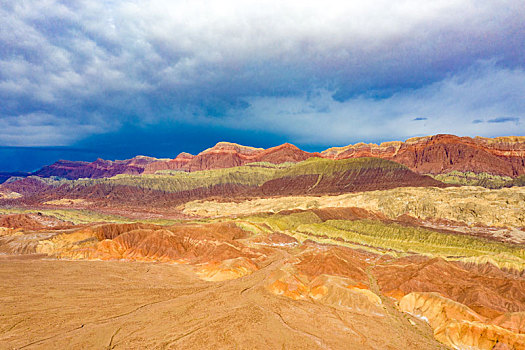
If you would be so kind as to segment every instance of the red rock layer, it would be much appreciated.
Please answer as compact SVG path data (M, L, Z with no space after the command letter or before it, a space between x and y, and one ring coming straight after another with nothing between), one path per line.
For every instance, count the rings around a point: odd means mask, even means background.
M349 278L362 284L368 286L368 277L365 271L367 266L366 258L373 255L341 247L329 247L324 251L317 249L305 252L298 257L299 262L295 264L297 270L312 279L322 275L331 275Z
M46 227L44 225L33 217L33 216L25 214L16 214L4 216L0 218L0 227L12 228L15 229L19 228L34 229L41 229Z
M353 158L370 156L392 160L407 166L413 171L423 174L441 174L450 172L454 170L464 172L471 171L476 173L485 172L498 175L515 177L525 174L525 137L480 138L460 137L452 135L437 135L410 139L404 142L387 142L380 145L363 143L337 148L329 149L321 153L324 157L338 159Z
M128 160L120 160L112 161L100 159L90 163L89 162L75 161L60 160L33 173L33 175L44 177L58 176L69 179L88 178L97 178L110 177L119 174L138 174L142 173L147 165L157 160L156 158L138 156Z
M506 313L490 321L493 324L505 328L517 333L525 334L525 312L518 312L514 313Z
M430 177L417 174L405 168L390 170L383 169L379 168L360 169L359 171L348 171L336 173L329 175L303 175L283 177L268 181L263 184L260 189L263 195L299 195L308 194L312 195L319 194L336 194L352 192L390 189L399 187L414 186L426 186L445 187L446 185Z
M394 296L402 296L411 292L438 292L443 296L467 306L483 316L492 318L506 312L520 312L525 311L525 280L508 274L491 265L492 268L481 272L476 269L470 269L466 265L437 258L432 259L420 256L402 258L376 266L373 270L373 274L376 278L381 291L388 295Z
M167 227L143 224L119 224L103 225L88 229L100 241L93 246L76 250L64 252L62 256L79 259L89 259L118 260L123 259L145 261L174 261L190 263L202 263L219 262L229 259L233 259L241 257L248 258L258 258L261 254L244 246L237 242L238 239L248 237L248 233L239 228L233 223L216 223L208 224L178 225Z
M163 191L128 185L117 185L110 183L99 183L92 185L81 184L73 187L68 184L58 186L48 185L40 180L41 188L33 188L34 178L28 178L1 185L5 189L19 193L23 197L2 201L8 204L17 204L36 205L61 198L76 199L83 199L90 202L94 202L96 206L112 205L161 207L175 206L193 200L206 198L211 199L215 198L226 199L267 196L339 194L351 192L381 190L407 186L414 187L423 187L427 186L444 187L448 186L430 177L417 174L405 167L390 161L373 159L369 159L365 165L342 167L336 171L318 174L296 175L291 172L286 176L269 180L259 186L251 186L232 183L219 184L211 186L204 185L190 190L175 192ZM25 190L26 182L30 182L29 190Z
M4 199L2 203L10 205L38 205L50 201L63 198L76 199L84 199L95 204L99 207L109 206L126 207L146 207L163 208L176 206L189 201L200 199L210 199L219 198L223 200L255 195L257 187L235 184L220 184L208 187L202 187L173 193L132 186L103 184L98 184L91 186L78 186L74 187L64 186L57 187L47 186L33 190L25 190L25 182L33 179L24 179L3 186L15 192L22 194L22 198Z
M194 171L232 167L254 162L268 162L277 164L287 162L298 162L313 157L322 157L336 159L367 157L375 157L392 160L407 166L412 170L421 174L438 174L447 173L454 170L463 172L470 171L477 173L486 172L499 175L516 177L525 174L525 137L476 138L464 137L459 137L452 135L436 135L409 139L404 142L396 141L383 143L379 145L360 143L343 147L330 148L320 153L311 153L303 151L293 145L287 143L279 146L267 149L254 148L223 142L194 156L182 154L173 160L155 162L147 168L145 172L153 172L157 170L172 169L188 171Z
M188 153L183 152L178 155L175 159L163 160L159 160L148 164L144 169L144 173L148 174L149 173L154 173L160 170L183 170L187 163L188 163L195 157Z
M255 162L267 162L277 164L288 162L297 162L305 160L309 158L319 156L317 153L309 153L301 150L295 146L287 143L267 149L258 149L224 143L219 143L214 147L198 154L182 168L186 171L193 171L233 167Z
M297 162L305 160L312 157L320 157L320 153L309 153L301 150L292 144L286 143L282 145L266 149L249 147L226 142L219 142L217 145L202 152L195 156L186 153L182 153L174 159L155 162L147 166L144 173L153 173L159 170L173 170L196 171L225 168L233 167L255 162L267 162L277 164L288 162Z
M72 226L71 222L66 222L58 219L54 217L44 215L40 214L15 214L0 216L0 227L15 229L36 230L44 229L48 229L52 228L55 229Z
M379 145L360 143L343 147L334 147L319 153L306 152L289 143L267 149L248 147L222 141L195 156L187 153L181 153L175 159L163 160L140 156L125 161L108 161L100 159L92 163L67 161L60 161L39 170L34 175L45 177L58 176L70 179L77 179L82 177L93 178L109 177L118 174L130 174L151 173L161 170L197 171L233 167L255 162L268 162L276 164L302 161L312 157L322 157L336 159L367 157L375 157L392 160L405 165L415 172L422 174L442 174L455 170L464 172L471 171L476 173L485 172L499 175L516 177L525 174L525 137L474 138L449 135L436 135L409 139L404 142L398 141L386 142Z

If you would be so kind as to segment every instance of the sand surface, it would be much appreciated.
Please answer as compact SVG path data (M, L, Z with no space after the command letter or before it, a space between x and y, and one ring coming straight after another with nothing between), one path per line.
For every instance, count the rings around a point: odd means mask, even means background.
M387 300L384 304L385 316L370 316L317 303L312 300L296 301L269 293L263 285L269 274L280 266L287 257L277 254L267 266L249 276L222 282L207 282L199 279L190 266L159 263L43 260L41 256L19 258L3 256L0 261L0 349L270 349L444 349L433 337L430 327L425 323L395 310Z

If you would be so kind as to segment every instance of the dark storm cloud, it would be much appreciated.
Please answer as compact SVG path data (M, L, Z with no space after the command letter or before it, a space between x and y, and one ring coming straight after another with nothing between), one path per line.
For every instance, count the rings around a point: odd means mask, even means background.
M88 149L69 147L8 147L2 146L0 149L0 163L2 172L24 171L31 172L37 170L43 166L51 164L60 159L64 159L86 161L93 161L101 154Z
M449 123L450 119L470 114L475 118L505 117L524 112L525 78L523 63L525 59L525 9L520 1L508 1L505 6L489 1L456 1L426 2L418 1L354 3L331 1L308 5L301 1L170 1L166 0L97 2L83 1L34 0L0 2L0 140L0 144L25 146L72 145L92 135L115 134L129 126L162 130L173 124L217 128L225 133L263 131L291 141L311 144L344 143L354 138L380 139L386 136L397 138L423 133L448 132L509 133L509 128L491 129L480 123L474 131L470 122ZM434 115L427 123L407 123L415 113Z

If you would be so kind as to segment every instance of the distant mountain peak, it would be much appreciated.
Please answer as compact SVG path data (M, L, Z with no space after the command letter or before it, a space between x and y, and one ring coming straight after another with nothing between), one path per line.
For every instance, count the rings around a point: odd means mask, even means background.
M194 157L195 156L191 154L186 152L183 152L179 153L175 159L190 159Z
M267 162L277 164L287 162L298 162L314 157L337 159L368 157L382 158L400 163L421 174L443 174L453 171L480 173L484 172L496 175L516 177L525 174L525 136L509 136L492 138L478 137L462 137L445 134L409 138L405 141L391 141L378 144L361 142L352 145L330 148L320 153L305 152L291 143L286 143L266 149L246 146L230 142L222 141L195 156L185 152L179 153L175 159L159 159L147 156L139 155L127 160L118 160L112 161L99 158L93 162L60 160L33 173L33 175L44 177L58 176L73 179L84 177L92 178L109 177L119 174L131 174L152 173L161 170L196 171L232 167L255 162Z
M252 154L263 151L265 149L241 145L234 143L222 141L216 144L216 145L201 152L198 154L204 154L212 152L236 152L242 154Z

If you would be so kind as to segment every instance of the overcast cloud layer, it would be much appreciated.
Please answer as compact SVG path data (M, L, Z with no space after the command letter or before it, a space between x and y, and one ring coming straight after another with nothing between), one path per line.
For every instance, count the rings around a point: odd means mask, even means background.
M248 1L50 1L0 1L0 146L71 146L97 135L115 135L129 127L162 130L180 124L192 129L217 128L226 134L264 132L300 145L341 145L359 141L383 141L437 133L491 136L525 134L525 9L522 0L500 2L457 0L421 1Z

